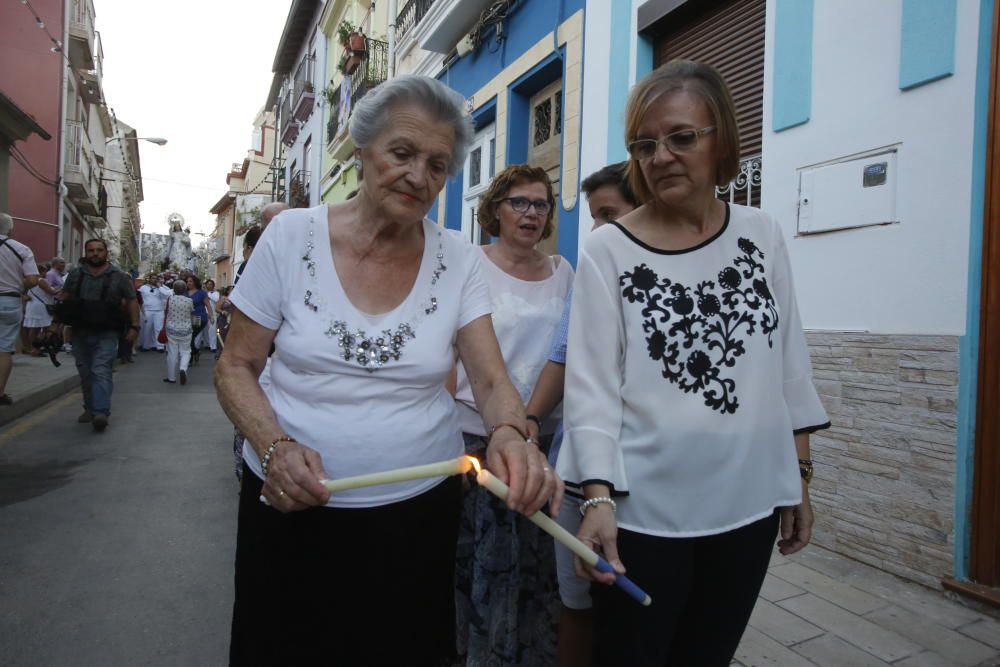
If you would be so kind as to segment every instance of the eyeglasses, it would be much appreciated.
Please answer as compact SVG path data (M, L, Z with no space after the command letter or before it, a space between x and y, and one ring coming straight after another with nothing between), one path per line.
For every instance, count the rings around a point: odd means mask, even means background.
M551 207L550 203L545 200L530 200L524 197L510 197L497 200L501 202L507 201L511 207L515 212L522 213L527 212L529 206L533 206L535 210L539 215L544 216L548 213Z
M672 153L676 155L689 153L696 150L700 136L713 132L716 127L710 126L699 129L688 129L670 133L659 140L649 139L639 139L628 144L627 149L632 159L639 161L649 159L655 156L659 145L663 145Z

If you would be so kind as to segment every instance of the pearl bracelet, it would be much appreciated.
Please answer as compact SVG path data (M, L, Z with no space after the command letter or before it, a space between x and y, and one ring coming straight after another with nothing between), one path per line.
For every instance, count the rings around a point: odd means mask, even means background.
M589 499L580 504L579 510L582 516L585 516L588 508L594 507L600 504L606 504L610 505L613 512L617 511L617 505L615 501L609 497L605 496L603 497L597 497Z
M284 435L274 440L266 450L261 460L261 464L262 472L265 478L268 476L268 472L270 461L276 449L281 442L295 442L294 438Z

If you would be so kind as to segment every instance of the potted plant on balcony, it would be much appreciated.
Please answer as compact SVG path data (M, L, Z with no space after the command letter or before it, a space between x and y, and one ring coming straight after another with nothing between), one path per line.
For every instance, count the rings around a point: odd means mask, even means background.
M352 74L360 64L366 52L366 39L363 33L356 27L348 21L344 20L338 25L338 34L340 41L344 48L344 53L342 57L340 69L347 75Z

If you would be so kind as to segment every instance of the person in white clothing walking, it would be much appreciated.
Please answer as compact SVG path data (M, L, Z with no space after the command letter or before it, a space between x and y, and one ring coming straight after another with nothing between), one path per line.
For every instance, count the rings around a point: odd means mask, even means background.
M164 348L164 344L157 342L157 335L163 327L164 319L164 306L169 294L164 294L164 290L161 290L159 277L155 275L150 275L143 286L138 289L142 300L142 312L143 316L142 325L139 341L139 349L144 350L155 349L162 352Z
M22 290L33 288L38 281L37 265L31 251L27 246L9 238L13 225L13 220L7 213L0 213L0 405L10 405L13 401L4 391L12 369L12 357L22 318Z

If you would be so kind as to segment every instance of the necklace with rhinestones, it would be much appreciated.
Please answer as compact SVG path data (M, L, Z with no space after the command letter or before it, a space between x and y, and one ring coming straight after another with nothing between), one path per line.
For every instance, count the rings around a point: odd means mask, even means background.
M382 368L391 361L399 360L408 341L416 337L416 329L423 320L437 311L438 301L435 295L437 283L447 268L443 262L444 257L442 229L436 228L437 246L435 256L436 264L431 276L430 287L425 300L420 303L415 314L406 322L402 322L394 329L385 329L371 337L364 329L357 328L352 332L345 321L333 318L325 306L316 277L316 261L313 257L315 246L315 232L316 220L314 215L310 221L308 238L302 260L305 264L311 286L305 290L304 304L311 311L321 316L328 316L329 325L324 332L327 337L336 339L342 358L346 361L353 361L370 373Z

